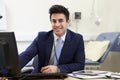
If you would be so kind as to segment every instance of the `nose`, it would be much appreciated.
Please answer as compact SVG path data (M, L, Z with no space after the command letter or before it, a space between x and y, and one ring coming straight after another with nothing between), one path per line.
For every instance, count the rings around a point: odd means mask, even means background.
M56 21L55 26L59 27L60 25L59 21Z

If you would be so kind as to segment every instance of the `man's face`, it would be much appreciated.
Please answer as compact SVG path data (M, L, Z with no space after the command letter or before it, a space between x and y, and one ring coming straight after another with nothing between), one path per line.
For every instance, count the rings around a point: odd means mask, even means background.
M69 24L69 20L67 21L66 22L66 18L64 14L60 13L55 13L51 15L51 21L52 27L55 33L58 37L60 37L64 35Z

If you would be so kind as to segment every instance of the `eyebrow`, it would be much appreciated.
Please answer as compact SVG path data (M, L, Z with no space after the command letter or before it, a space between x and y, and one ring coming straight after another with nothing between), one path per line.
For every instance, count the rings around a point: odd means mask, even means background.
M59 19L57 20L64 20L61 18ZM52 21L57 19L51 19Z

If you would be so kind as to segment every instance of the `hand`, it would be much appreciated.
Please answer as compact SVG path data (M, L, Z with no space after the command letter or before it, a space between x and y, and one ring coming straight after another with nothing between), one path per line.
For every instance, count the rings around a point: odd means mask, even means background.
M0 80L9 80L4 77L0 77Z
M42 67L41 70L42 73L56 73L60 72L59 68L57 66L51 65L47 65L49 66Z

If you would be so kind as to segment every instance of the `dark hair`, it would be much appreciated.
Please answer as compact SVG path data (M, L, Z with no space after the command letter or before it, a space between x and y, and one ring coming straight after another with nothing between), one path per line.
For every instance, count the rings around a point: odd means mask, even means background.
M54 5L49 9L50 19L51 19L52 14L55 13L63 13L65 15L67 22L69 19L69 13L68 9L61 5Z

